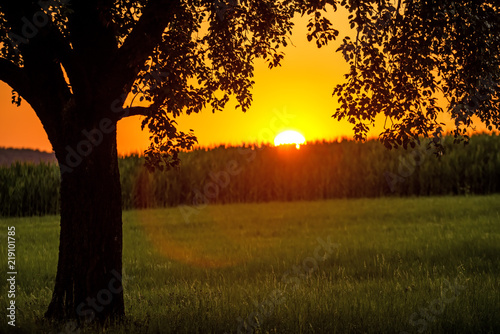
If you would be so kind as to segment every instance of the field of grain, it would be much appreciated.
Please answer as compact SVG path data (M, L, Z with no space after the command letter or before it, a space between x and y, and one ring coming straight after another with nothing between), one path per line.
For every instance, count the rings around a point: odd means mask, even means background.
M467 146L453 144L453 139L449 137L444 138L445 155L437 157L427 150L425 144L410 150L387 150L378 140L359 143L351 141L313 143L303 146L298 150L293 147L242 147L201 149L181 154L181 168L166 172L149 173L143 165L143 159L137 156L130 156L120 160L123 205L124 209L166 207L185 205L261 202L275 201L318 200L338 198L353 198L391 196L415 196L471 194L491 194L500 192L500 136L474 135ZM0 167L0 217L57 214L59 206L58 190L60 178L58 168L55 164L17 164L7 167Z
M124 324L110 327L104 333L420 333L500 333L500 195L462 196L351 199L216 205L201 206L185 221L181 208L133 210L124 212L124 280L127 317ZM8 225L16 227L18 333L99 333L95 327L73 328L71 323L53 325L43 322L41 318L49 302L56 272L59 228L58 215L0 219L0 242L5 245ZM6 305L6 284L1 284L0 305ZM0 247L0 258L6 259L6 247ZM0 332L8 331L4 320Z

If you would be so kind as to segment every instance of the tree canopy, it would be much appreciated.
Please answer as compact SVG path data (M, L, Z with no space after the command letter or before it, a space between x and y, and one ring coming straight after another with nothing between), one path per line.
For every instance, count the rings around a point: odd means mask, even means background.
M500 36L498 5L495 1L333 0L269 1L227 0L205 1L113 1L109 0L75 1L64 0L16 1L1 2L0 23L1 59L2 79L14 88L13 102L19 103L22 96L37 109L37 94L49 95L54 88L29 87L28 78L32 67L45 67L48 81L66 95L65 104L90 98L78 78L84 73L87 78L106 85L105 93L114 97L110 113L114 118L140 114L146 116L142 124L152 132L151 145L147 151L150 165L176 165L178 149L191 147L196 141L194 134L177 131L174 118L182 113L196 113L208 106L214 111L223 109L232 94L236 97L238 109L247 110L252 100L251 88L255 57L263 57L271 68L279 65L293 27L292 19L295 14L310 15L308 39L314 40L320 48L339 35L327 15L341 5L348 10L351 28L356 31L356 38L344 37L339 48L351 68L344 82L337 85L334 92L341 104L333 116L337 119L346 119L353 124L355 138L365 138L370 125L378 114L386 115L385 129L380 137L388 147L406 145L420 136L438 136L443 128L436 118L441 111L449 112L456 124L455 135L459 138L472 125L471 118L474 114L491 129L500 126L498 109ZM129 93L150 103L149 107L132 106L116 113ZM449 102L445 109L436 102L443 95ZM169 160L162 159L161 152L172 154Z
M448 112L454 122L455 127L454 134L457 139L468 139L467 131L472 125L472 116L476 116L491 130L500 126L499 92L500 88L500 13L497 1L387 1L377 1L349 1L350 25L357 31L355 40L344 38L339 49L350 64L350 71L346 76L347 81L336 86L335 93L341 105L333 116L338 119L346 119L354 125L355 138L364 138L371 124L380 113L386 117L385 131L379 135L387 147L412 144L421 136L432 137L439 149L439 140L444 124L438 122L437 117L441 112ZM447 102L446 106L440 105L437 100L444 97Z

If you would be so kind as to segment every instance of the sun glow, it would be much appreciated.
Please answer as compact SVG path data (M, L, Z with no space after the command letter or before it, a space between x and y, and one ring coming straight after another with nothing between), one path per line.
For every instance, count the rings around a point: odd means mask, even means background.
M287 131L282 132L275 137L274 142L275 146L277 146L287 144L295 144L297 149L299 149L301 144L304 144L306 140L304 136L298 132L296 131L291 130L287 130Z

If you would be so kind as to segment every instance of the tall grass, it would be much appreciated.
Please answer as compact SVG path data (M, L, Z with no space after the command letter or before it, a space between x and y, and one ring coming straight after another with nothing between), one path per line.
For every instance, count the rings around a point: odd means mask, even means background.
M143 158L132 155L119 160L124 209L162 207L211 203L220 203L282 201L362 197L465 194L486 194L500 192L500 137L493 135L477 135L472 137L468 146L452 144L453 138L444 138L445 155L437 157L423 146L412 151L396 150L389 151L377 141L362 143L347 140L340 142L318 142L303 146L298 150L293 147L221 147L210 149L199 149L181 154L182 163L180 169L161 172L149 173L143 165ZM0 216L19 216L57 213L59 204L58 193L59 176L57 165L16 164L10 167L0 167Z
M17 162L8 167L0 166L0 216L9 216L40 215L55 213L59 211L59 185L60 181L59 168L54 163L21 163Z
M122 180L124 208L143 208L184 204L252 202L307 200L336 198L458 194L484 194L500 192L500 140L498 136L477 135L472 137L469 146L455 145L452 138L446 138L444 142L446 153L439 158L423 148L413 150L419 155L411 151L395 150L389 151L377 141L362 143L347 141L327 143L319 142L303 146L298 150L293 147L239 147L200 149L183 154L181 169L149 174L142 166L142 159L136 156L121 160ZM390 175L397 176L397 183L391 180Z

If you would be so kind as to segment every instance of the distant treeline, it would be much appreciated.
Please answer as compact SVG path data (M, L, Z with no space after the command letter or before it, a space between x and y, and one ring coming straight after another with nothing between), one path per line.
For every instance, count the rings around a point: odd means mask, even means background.
M38 150L26 149L22 149L8 148L0 147L0 165L9 166L16 161L31 162L37 163L42 162L56 162L56 158L54 153L44 152Z
M149 173L143 165L143 158L133 155L120 159L120 167L124 209L160 207L182 205L200 205L210 203L281 201L388 196L419 196L453 194L484 194L500 192L500 136L476 135L471 137L469 145L453 144L453 139L448 137L444 139L445 155L437 157L423 145L407 150L388 150L379 142L374 140L363 143L351 141L314 143L303 146L298 150L294 147L253 147L198 149L181 155L181 167L177 170ZM40 215L57 213L59 205L58 190L60 178L57 165L44 163L39 164L17 163L9 167L0 167L0 216Z

